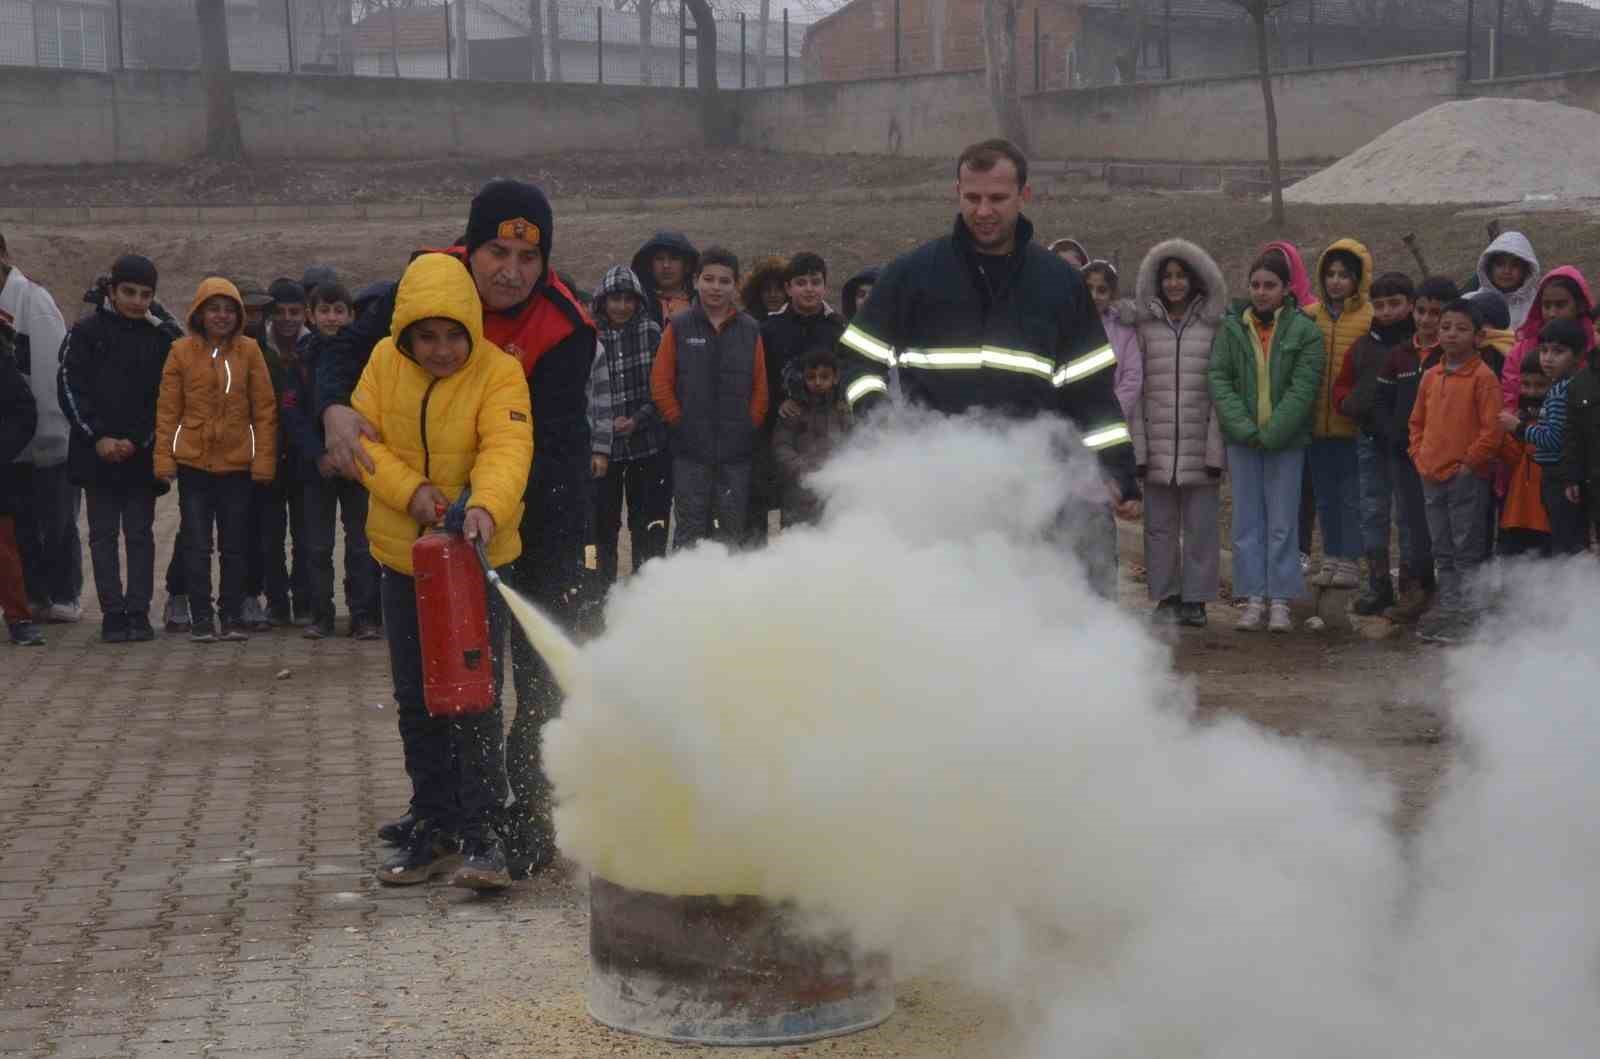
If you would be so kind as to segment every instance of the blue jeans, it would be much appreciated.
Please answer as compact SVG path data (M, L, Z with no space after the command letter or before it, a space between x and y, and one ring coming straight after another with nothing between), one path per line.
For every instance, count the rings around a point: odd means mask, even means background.
M1229 444L1227 452L1233 495L1233 566L1235 595L1271 599L1294 599L1304 594L1304 581L1299 561L1298 538L1299 506L1305 449L1274 451Z
M1363 550L1366 555L1387 554L1393 522L1398 521L1400 555L1411 554L1410 527L1406 518L1392 519L1394 508L1394 486L1386 442L1363 434L1357 441L1357 450L1360 493L1361 537ZM1388 570L1376 571L1380 576L1388 576Z
M1324 556L1341 559L1356 559L1362 554L1359 476L1356 443L1353 439L1329 439L1314 439L1306 453L1314 485L1318 518L1321 527Z

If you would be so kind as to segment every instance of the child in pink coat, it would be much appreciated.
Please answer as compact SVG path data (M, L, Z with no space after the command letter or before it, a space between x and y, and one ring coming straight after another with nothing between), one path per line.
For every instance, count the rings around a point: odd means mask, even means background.
M1105 333L1116 356L1114 389L1125 415L1131 419L1134 407L1140 398L1143 387L1143 359L1136 331L1121 321L1115 306L1118 295L1118 273L1114 266L1103 260L1094 260L1084 268L1083 275L1095 304L1100 313Z

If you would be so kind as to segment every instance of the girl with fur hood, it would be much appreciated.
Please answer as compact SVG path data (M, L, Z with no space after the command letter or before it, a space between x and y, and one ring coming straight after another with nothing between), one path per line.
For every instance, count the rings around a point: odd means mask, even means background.
M1158 244L1147 253L1137 275L1135 297L1119 305L1116 315L1135 330L1143 368L1143 390L1133 402L1129 419L1138 473L1145 493L1145 559L1151 598L1158 603L1152 618L1156 623L1203 627L1207 624L1206 603L1218 598L1220 550L1220 485L1224 461L1223 438L1210 392L1209 371L1212 346L1228 304L1225 280L1218 265L1201 247L1176 238Z

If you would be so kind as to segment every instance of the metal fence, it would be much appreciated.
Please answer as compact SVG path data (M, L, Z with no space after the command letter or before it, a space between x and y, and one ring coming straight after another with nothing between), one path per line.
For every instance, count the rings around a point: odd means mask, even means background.
M698 44L693 21L676 8L644 17L614 0L406 0L225 0L231 65L237 71L417 78L698 86ZM196 69L200 63L200 33L193 0L83 0L73 3L48 3L41 0L0 0L0 64L108 72L127 69ZM775 4L767 25L742 14L717 20L718 84L726 88L794 83L802 78L798 50L806 27Z

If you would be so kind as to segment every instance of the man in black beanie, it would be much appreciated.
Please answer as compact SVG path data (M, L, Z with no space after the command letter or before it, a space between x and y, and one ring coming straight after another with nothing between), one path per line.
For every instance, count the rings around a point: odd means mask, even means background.
M458 245L442 250L466 262L484 306L484 336L520 361L531 390L535 458L525 495L526 511L520 530L524 549L509 579L516 589L570 629L575 626L583 576L583 536L590 451L587 414L590 371L599 350L596 329L576 297L551 267L554 213L544 193L532 184L502 179L487 183L472 201L466 231ZM504 813L505 868L516 878L549 865L555 853L547 782L539 762L541 725L558 710L562 695L547 667L517 631L511 641L517 711L507 741L507 771L515 801ZM326 450L345 474L355 477L372 469L359 438L376 436L373 428L347 405L372 348L390 332L395 300L392 293L373 302L354 323L325 344L317 366L317 405L326 429ZM380 829L380 836L401 847L394 860L413 868L424 866L438 846L411 813ZM462 850L478 878L493 867L494 850Z

